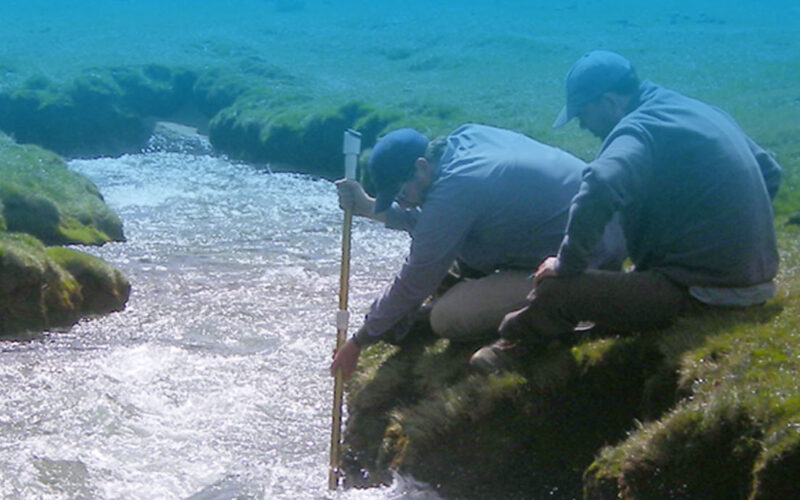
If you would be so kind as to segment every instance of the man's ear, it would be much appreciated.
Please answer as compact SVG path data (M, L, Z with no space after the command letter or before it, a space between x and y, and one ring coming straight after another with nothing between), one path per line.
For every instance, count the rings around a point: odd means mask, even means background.
M415 176L421 176L425 178L432 176L433 172L433 166L426 158L422 157L418 157L415 161L414 165L415 167Z
M630 96L619 94L615 92L607 92L602 95L603 102L607 109L617 121L625 115L630 100Z
M605 110L612 110L616 109L617 105L618 97L616 93L610 92L604 92L600 97L600 103Z

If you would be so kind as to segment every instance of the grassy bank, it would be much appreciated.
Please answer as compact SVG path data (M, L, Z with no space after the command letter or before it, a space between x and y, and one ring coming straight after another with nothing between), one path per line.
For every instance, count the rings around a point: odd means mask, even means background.
M656 334L575 338L574 345L551 344L545 352L531 359L523 372L487 377L468 373L465 362L476 346L460 346L423 336L416 344L400 349L376 345L363 358L360 372L351 384L346 438L351 486L385 481L391 468L437 484L446 495L461 498L641 498L794 498L800 491L795 472L800 459L800 393L796 387L800 374L800 259L798 226L780 224L782 263L779 296L765 306L743 311L715 312L681 319L675 326Z

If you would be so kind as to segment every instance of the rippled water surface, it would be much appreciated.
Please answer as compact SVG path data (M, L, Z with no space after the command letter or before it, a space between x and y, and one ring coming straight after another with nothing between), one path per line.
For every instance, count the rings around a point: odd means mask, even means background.
M0 363L0 498L431 498L431 491L402 479L389 488L331 493L327 489L332 380L326 372L335 338L333 320L337 302L342 217L330 182L289 174L277 174L213 157L150 152L121 158L72 161L69 166L91 178L123 220L128 241L84 250L103 257L125 272L134 288L126 311L82 322L68 332L48 334L28 342L3 342ZM383 287L407 250L407 237L366 221L355 221L350 302L356 327L373 296Z

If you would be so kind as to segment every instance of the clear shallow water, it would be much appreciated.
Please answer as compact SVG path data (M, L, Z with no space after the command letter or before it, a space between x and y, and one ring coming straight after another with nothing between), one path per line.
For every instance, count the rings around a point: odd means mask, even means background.
M134 288L125 312L82 322L67 333L52 333L27 343L0 343L0 436L0 498L237 498L434 498L429 489L402 480L389 488L331 493L327 489L332 380L326 372L336 335L333 320L338 290L341 220L332 183L289 174L276 174L212 157L152 152L113 159L71 161L70 167L92 179L123 220L128 241L84 250L100 256L125 271ZM407 246L406 237L363 220L354 225L351 296L354 325L404 256Z

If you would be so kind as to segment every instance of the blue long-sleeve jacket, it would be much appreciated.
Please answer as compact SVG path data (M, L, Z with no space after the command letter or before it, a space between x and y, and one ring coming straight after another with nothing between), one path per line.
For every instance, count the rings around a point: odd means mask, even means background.
M604 141L596 158L585 171L579 193L573 201L567 232L559 252L559 275L580 273L586 268L588 251L600 237L604 222L619 210L630 257L638 270L658 270L686 287L745 288L770 282L777 272L778 260L771 202L780 184L781 170L776 161L745 134L731 117L719 109L645 81L631 111L616 126Z

